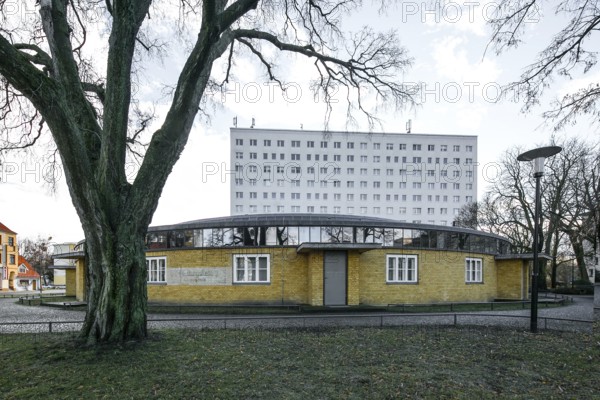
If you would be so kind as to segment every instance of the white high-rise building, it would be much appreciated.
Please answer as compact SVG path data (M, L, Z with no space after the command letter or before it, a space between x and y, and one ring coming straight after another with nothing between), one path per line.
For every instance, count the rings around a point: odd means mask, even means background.
M377 216L409 222L428 224L451 225L459 209L465 204L476 201L477 185L477 136L460 135L356 133L244 128L231 128L231 163L235 171L231 184L231 214L296 213L341 214Z

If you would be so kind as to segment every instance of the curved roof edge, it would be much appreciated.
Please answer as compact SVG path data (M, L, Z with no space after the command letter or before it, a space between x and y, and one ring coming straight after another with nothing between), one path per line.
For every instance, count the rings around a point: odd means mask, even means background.
M170 230L191 229L247 227L258 226L319 226L323 225L340 226L350 226L381 227L445 231L463 233L473 233L508 241L508 239L495 234L473 229L449 226L403 222L384 218L338 214L279 213L281 214L249 214L210 218L189 221L171 225L150 226L147 232L154 232Z

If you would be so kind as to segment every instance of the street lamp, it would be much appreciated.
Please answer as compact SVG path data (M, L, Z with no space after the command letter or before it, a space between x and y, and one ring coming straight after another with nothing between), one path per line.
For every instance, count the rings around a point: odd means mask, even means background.
M531 150L521 154L517 158L518 161L533 161L534 165L533 175L536 181L535 194L534 228L533 247L533 267L531 285L531 307L530 330L533 334L537 332L538 296L538 277L539 273L538 252L539 254L538 244L539 236L541 228L539 222L541 212L540 187L540 180L544 173L544 163L545 159L560 152L562 148L558 146L550 146L548 147L543 147Z

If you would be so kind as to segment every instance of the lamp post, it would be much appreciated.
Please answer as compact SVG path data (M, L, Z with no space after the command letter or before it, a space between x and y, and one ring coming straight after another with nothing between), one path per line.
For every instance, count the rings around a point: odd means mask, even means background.
M517 158L518 161L533 161L534 165L533 175L536 181L535 190L534 230L533 245L533 267L531 283L531 304L530 331L537 334L538 295L538 281L539 269L538 256L539 250L538 245L539 235L541 231L539 220L541 214L540 181L544 173L544 163L545 159L560 152L563 148L556 146L551 146L533 149L521 154Z

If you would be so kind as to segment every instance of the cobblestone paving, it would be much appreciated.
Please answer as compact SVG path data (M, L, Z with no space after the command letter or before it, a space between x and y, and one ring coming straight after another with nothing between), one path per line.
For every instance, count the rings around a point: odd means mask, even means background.
M358 326L440 325L467 325L510 326L521 329L528 329L530 313L528 309L512 311L493 311L466 313L433 314L423 315L374 313L362 314L347 314L266 316L197 315L189 314L149 314L149 329L168 327L214 329L231 328L235 329L250 328L272 328ZM17 298L0 298L0 333L23 332L47 332L50 328L54 332L80 329L80 322L84 319L85 311L48 307L19 305ZM593 320L593 296L575 296L573 303L563 307L549 308L540 307L538 313L538 325L540 330L548 329L591 332L593 326L588 322L577 322L576 320ZM569 321L557 321L553 319L564 319Z

